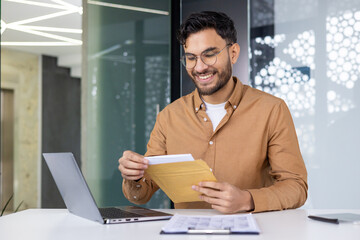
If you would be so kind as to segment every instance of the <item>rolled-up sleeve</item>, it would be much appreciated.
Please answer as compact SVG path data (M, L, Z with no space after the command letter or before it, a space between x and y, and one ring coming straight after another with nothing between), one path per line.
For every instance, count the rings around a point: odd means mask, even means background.
M131 202L135 204L144 204L150 200L152 196L159 188L145 173L145 176L138 181L126 180L124 179L122 184L122 188L124 196Z

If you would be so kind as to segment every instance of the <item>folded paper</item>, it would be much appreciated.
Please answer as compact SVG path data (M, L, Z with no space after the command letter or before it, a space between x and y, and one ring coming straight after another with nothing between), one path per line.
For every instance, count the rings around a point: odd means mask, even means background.
M174 203L186 202L201 201L199 197L200 193L192 189L192 185L197 185L203 181L217 181L211 170L209 166L202 160L196 160L194 161L190 161L167 163L162 164L150 165L146 171L151 178L167 195Z

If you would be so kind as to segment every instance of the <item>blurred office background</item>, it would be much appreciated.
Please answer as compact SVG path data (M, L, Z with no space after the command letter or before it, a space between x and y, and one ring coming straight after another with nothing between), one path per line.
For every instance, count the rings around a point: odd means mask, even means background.
M20 209L35 208L59 208L65 206L40 153L47 152L73 152L81 168L99 206L113 206L130 204L121 193L121 173L117 170L118 160L124 150L131 150L144 154L147 142L158 112L171 102L192 91L194 87L179 63L182 50L175 38L178 25L192 12L207 10L224 11L234 20L238 31L238 41L241 47L240 59L234 68L234 74L244 83L284 99L288 105L294 120L302 154L308 170L309 196L304 208L360 208L360 160L357 150L360 145L360 21L360 2L356 0L337 1L333 0L223 0L220 5L219 0L87 0L1 0L1 121L0 210L11 196L14 196L7 209L10 213L22 202ZM159 190L145 207L158 208L171 208L171 201Z

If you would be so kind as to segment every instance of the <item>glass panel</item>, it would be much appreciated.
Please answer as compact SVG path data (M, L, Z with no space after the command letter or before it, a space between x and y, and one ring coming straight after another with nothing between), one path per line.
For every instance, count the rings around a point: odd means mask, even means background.
M356 0L339 1L305 0L290 1L286 0L252 0L250 9L251 23L251 85L254 87L284 99L287 103L293 116L303 157L308 168L309 197L305 206L311 208L360 208L360 188L353 188L352 183L360 183L360 163L357 150L359 143L360 128L358 123L360 119L360 84L358 79L360 75L360 2Z
M86 115L83 138L83 150L85 154L83 158L83 169L92 191L99 206L124 205L129 203L123 196L121 188L122 179L118 168L118 160L124 150L132 150L144 155L146 151L146 145L155 122L157 112L170 102L170 12L170 0L150 1L141 0L135 1L127 1L123 0L104 5L103 2L89 1L87 5L88 10L87 21L88 27L87 50L88 68L87 72ZM166 208L170 207L170 202L163 192L158 191L146 206L154 208Z

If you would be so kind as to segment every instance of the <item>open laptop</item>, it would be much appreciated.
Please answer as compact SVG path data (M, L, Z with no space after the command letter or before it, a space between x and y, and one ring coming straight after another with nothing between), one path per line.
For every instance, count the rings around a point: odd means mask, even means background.
M103 208L98 208L87 184L78 166L72 153L44 153L43 155L68 210L75 215L105 224L121 223L141 221L162 220L169 219L172 215L170 214L134 206Z

